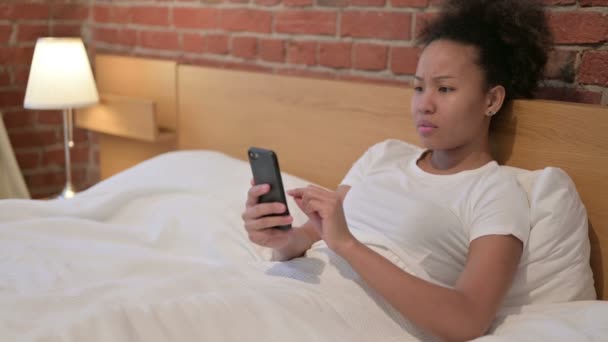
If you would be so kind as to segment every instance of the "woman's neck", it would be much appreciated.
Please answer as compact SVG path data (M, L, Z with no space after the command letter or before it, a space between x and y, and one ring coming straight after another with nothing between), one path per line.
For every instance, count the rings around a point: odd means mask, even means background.
M422 156L418 162L418 166L427 172L435 174L453 174L463 171L476 169L484 165L493 160L490 152L489 141L488 143L476 146L474 149L467 146L462 146L457 148L445 150L429 150Z

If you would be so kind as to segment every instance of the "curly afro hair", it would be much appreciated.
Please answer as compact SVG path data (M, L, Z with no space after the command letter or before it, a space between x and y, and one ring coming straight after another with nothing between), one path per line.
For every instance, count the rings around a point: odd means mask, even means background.
M477 62L485 72L487 87L502 85L506 91L506 101L518 98L531 98L543 74L547 60L547 55L552 43L552 37L541 0L444 0L439 16L427 25L418 39L418 43L426 46L436 40L445 39L478 47L479 58Z

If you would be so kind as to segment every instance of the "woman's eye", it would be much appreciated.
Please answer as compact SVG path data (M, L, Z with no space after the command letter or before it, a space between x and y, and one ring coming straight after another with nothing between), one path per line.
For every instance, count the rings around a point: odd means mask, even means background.
M417 92L422 92L423 88L420 86L416 86L415 88L414 86L414 91Z
M439 87L439 91L443 93L448 93L454 91L454 89L449 87Z

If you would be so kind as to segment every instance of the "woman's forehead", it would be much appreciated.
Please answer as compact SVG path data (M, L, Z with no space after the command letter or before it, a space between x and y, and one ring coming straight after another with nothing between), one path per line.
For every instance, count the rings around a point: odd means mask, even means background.
M476 62L478 57L477 49L473 46L445 40L437 40L426 47L421 55L416 73L416 77L439 79L460 78L468 75L473 76L477 76L481 71Z

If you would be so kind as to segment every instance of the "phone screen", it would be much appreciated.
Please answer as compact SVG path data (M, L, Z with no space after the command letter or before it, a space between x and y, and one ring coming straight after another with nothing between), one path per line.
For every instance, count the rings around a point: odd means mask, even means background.
M248 149L248 155L255 184L270 184L270 191L259 198L259 203L264 203L279 202L284 204L287 210L282 214L272 214L275 215L289 215L289 211L287 207L287 202L284 190L277 156L275 152L271 150L254 147ZM287 229L291 228L291 225L273 227L280 229Z

